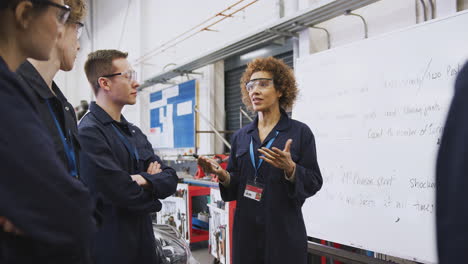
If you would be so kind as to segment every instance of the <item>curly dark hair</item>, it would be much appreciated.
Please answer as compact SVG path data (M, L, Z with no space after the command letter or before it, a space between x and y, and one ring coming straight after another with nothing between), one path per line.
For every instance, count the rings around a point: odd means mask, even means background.
M255 59L248 64L246 69L241 78L240 82L242 98L243 103L249 110L253 110L251 101L249 97L249 93L246 88L246 84L255 72L263 71L271 73L273 76L275 89L282 93L279 103L280 107L286 110L292 107L296 99L298 92L297 85L293 70L281 60L273 57L269 57L265 58L259 58Z

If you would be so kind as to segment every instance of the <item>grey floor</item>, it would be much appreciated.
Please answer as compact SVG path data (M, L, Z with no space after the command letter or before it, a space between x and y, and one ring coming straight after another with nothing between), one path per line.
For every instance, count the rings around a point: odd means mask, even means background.
M198 242L200 243L191 244L191 251L194 258L201 264L212 264L215 258L209 253L208 248L208 243L206 242Z

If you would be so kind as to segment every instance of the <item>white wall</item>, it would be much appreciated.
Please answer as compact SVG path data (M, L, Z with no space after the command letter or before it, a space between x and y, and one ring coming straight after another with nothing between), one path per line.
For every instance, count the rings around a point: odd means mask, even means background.
M68 72L59 71L55 79L55 80L61 89L72 105L76 106L79 105L80 100L87 100L89 101L92 97L92 92L90 87L87 81L84 71L84 64L86 59L86 55L92 50L92 30L90 26L91 24L91 15L88 9L88 14L84 21L85 27L83 31L82 35L80 39L80 51L76 60L75 65L72 71ZM87 5L89 8L89 3Z
M169 1L165 0L91 0L92 15L86 20L86 26L92 35L89 39L85 31L82 37L82 49L75 68L71 73L60 74L57 81L73 104L77 105L82 98L88 100L92 97L89 86L84 76L83 65L90 50L114 48L129 52L129 58L139 72L142 81L173 67L172 63L180 65L206 54L270 25L280 18L280 9L285 16L290 16L298 10L314 7L333 0L260 0L242 11L212 27L215 31L203 31L162 52L157 53L141 63L136 63L141 56L169 41L189 29L194 28L194 32L221 18L219 16L202 25L198 25L239 0L200 0L196 1L188 0ZM422 21L422 14L419 1L411 0L383 0L354 12L363 16L368 23L369 37L410 26ZM199 104L220 130L224 130L224 90L223 61L197 70L204 73L203 77L192 76L200 79L199 94ZM364 36L362 23L359 18L352 16L341 16L317 25L328 29L331 34L331 42L334 47L361 40ZM322 31L314 29L302 31L295 51L297 56L324 50L328 47L325 35ZM149 129L148 92L140 92L137 105L125 107L124 113L129 120L145 129ZM468 0L436 0L437 13L439 17L454 13L458 9L468 9ZM202 154L222 151L222 144L212 135L204 134L199 136L200 150ZM230 13L254 0L246 0L224 14ZM200 119L199 130L210 130ZM160 89L165 85L157 85L154 89Z
M373 4L352 12L364 17L368 25L368 33L369 37L375 36L381 34L413 25L418 21L423 22L421 7L419 1L409 0L382 0ZM361 19L355 16L341 16L336 18L317 25L317 26L326 28L330 32L331 38L331 43L332 47L343 45L351 42L360 40L364 38L364 27ZM313 28L310 32L311 43L310 52L315 52L323 50L327 48L326 35L321 31ZM450 14L456 12L456 0L438 0L436 3L439 16L445 16ZM419 11L417 15L416 7Z
M146 54L168 42L173 43L177 41L172 41L183 33L193 28L189 33L177 39L189 38L172 47L166 44L167 49L159 52L154 56L144 62L143 75L149 77L154 74L163 71L164 66L173 63L180 65L210 52L255 31L263 25L274 22L279 16L278 9L276 5L277 0L263 0L256 2L243 10L211 27L212 31L199 31L203 28L221 19L221 16L212 18L218 13L240 0L231 0L227 1L211 0L189 1L143 0L145 7L142 13L142 30L146 33L142 35L142 54ZM235 6L229 11L223 13L230 14L254 0L247 0Z
M141 1L135 0L87 0L88 15L85 21L85 28L80 40L81 48L76 61L74 69L70 73L59 72L56 81L73 106L77 106L81 100L90 100L94 98L90 87L84 72L84 64L86 60L87 54L93 50L102 49L118 49L129 52L129 60L133 60L140 56L140 19ZM140 115L138 106L129 106L124 109L124 114L133 122L138 124Z

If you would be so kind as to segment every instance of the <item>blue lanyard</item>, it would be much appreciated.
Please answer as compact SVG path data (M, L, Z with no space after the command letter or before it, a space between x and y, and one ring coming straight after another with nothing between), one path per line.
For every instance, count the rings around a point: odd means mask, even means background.
M138 167L139 157L136 147L129 142L128 140L113 123L112 126L119 137L123 143L130 154L134 157L136 161L136 164Z
M251 138L250 147L250 156L252 164L255 170L255 175L254 182L256 182L258 174L258 171L262 164L264 160L259 158L258 164L256 164L255 159L253 147L253 137ZM279 131L276 131L276 135L267 142L266 148L269 149L275 140L279 133Z
M72 177L77 177L78 175L76 157L75 151L72 143L67 141L67 139L64 134L50 103L50 101L48 98L47 103L48 107L51 114L53 118L63 144L66 155L68 162L69 171ZM70 131L68 131L68 134L71 142L71 138Z

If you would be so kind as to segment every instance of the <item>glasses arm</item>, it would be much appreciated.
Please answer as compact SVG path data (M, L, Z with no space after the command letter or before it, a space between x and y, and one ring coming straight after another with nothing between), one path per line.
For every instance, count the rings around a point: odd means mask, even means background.
M38 3L38 4L42 3L59 8L65 11L66 11L70 12L71 10L70 6L66 5L61 5L49 0L45 0L47 1L31 1L34 3Z
M100 76L101 77L111 77L119 75L122 75L124 73L113 73L115 74L111 74Z
M273 79L271 78L258 78L250 80L244 84L248 85L246 84L251 83L252 83L256 81L267 80L273 81Z

